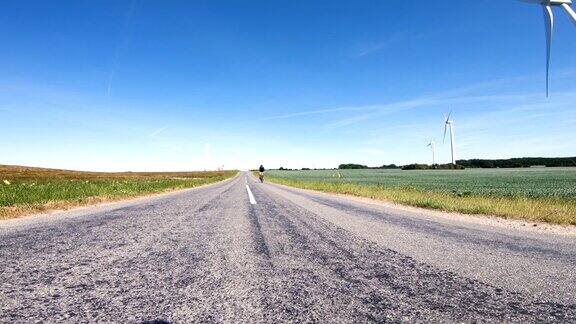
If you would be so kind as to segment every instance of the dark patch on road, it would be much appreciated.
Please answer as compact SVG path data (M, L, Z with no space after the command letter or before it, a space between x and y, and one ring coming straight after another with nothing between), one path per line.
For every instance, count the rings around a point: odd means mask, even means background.
M400 216L373 210L367 207L358 207L345 202L339 202L334 199L318 197L302 192L298 192L294 190L287 190L294 194L300 196L320 204L351 214L366 216L376 220L422 233L430 234L445 239L450 239L458 243L465 243L486 246L515 253L530 254L537 254L556 261L561 260L570 264L576 264L576 257L574 254L564 253L560 250L551 246L547 247L541 242L533 240L533 244L525 238L520 238L509 235L502 235L505 239L495 239L493 236L488 239L483 238L479 235L480 231L472 231L465 227L443 224L431 221L420 219L414 219L404 216ZM518 245L512 242L518 240Z
M249 219L251 224L253 240L254 240L255 250L260 254L264 255L268 260L270 257L270 252L267 245L264 235L263 235L261 226L257 215L256 214L255 208L252 204L249 209Z

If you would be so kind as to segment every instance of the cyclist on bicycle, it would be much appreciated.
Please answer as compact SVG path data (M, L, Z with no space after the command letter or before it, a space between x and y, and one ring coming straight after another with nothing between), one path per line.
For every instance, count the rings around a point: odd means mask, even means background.
M264 177L265 167L264 169L263 165L260 165L259 170L259 178L262 183L264 179Z

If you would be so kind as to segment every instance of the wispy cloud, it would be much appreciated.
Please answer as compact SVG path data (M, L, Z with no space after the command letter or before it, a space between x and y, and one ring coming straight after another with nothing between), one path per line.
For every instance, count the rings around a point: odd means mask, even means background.
M433 105L452 105L469 103L473 102L502 101L509 101L526 98L526 94L490 95L478 95L474 96L469 94L476 91L497 87L507 83L516 82L523 78L521 77L510 79L499 79L486 82L482 82L445 91L438 92L400 101L381 104L339 107L296 112L262 118L260 120L264 121L277 120L318 115L324 115L341 112L361 112L361 113L332 122L325 126L329 129L335 129L350 125L372 118L416 108L425 107ZM533 93L530 97L537 97Z
M164 126L162 127L157 129L152 132L148 135L149 138L153 138L162 133L168 128L168 126Z
M132 0L126 17L124 33L123 34L115 49L114 54L112 65L109 75L107 86L107 98L110 98L112 91L113 83L115 79L120 59L120 55L122 51L129 45L132 34L132 24L137 0Z
M572 127L576 114L572 113L573 103L576 99L576 93L556 93L553 100L539 99L527 97L526 100L516 102L509 105L503 105L488 112L480 113L462 118L458 121L458 126L463 130L461 138L464 143L468 141L474 142L484 137L490 137L496 134L502 135L504 133L518 133L522 136L533 135L538 132L545 130L549 132L564 132L568 130ZM541 134L530 138L538 138L548 134Z
M267 117L260 119L262 121L275 120L292 118L297 117L315 115L332 113L346 111L351 111L366 110L371 108L367 106L365 107L343 107L327 109L323 109L306 111L292 113L286 114Z
M374 117L381 116L405 110L423 106L431 104L434 101L430 99L416 99L406 101L387 104L375 106L370 106L371 111L363 114L357 115L336 121L326 125L328 129L334 129L354 124Z
M368 112L339 120L326 125L326 129L335 129L355 124L366 120L413 109L444 105L448 110L452 106L474 103L496 101L494 100L507 101L519 98L526 98L526 95L508 95L506 96L479 96L449 97L435 96L425 97L403 101L380 105L370 106L370 112Z
M572 108L576 97L576 93L555 93L553 99L547 99L540 94L534 94L484 97L486 101L478 104L471 100L467 110L455 110L454 116L456 136L457 157L468 158L480 157L495 158L518 156L564 156L573 146L576 138L571 130L576 120L576 114ZM401 124L394 122L388 127L358 130L364 139L361 144L367 147L382 147L389 153L384 156L393 155L395 151L402 152L403 162L412 162L416 158L426 162L424 146L429 139L436 137L438 145L438 157L442 159L449 157L447 148L450 144L442 142L442 119L432 120L425 118L420 121ZM398 149L399 142L407 149Z
M353 57L357 58L361 58L380 51L394 45L407 40L413 40L422 38L428 35L427 33L417 33L413 31L407 30L402 31L398 31L393 33L386 39L376 41L364 42L359 44L355 47Z

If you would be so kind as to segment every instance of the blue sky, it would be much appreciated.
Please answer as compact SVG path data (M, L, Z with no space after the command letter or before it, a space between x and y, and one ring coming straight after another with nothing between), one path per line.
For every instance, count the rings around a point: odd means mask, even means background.
M552 59L551 96L546 99L544 83L545 43L541 8L513 0L365 1L217 1L84 1L4 1L0 16L0 117L0 163L89 170L178 170L211 169L223 164L226 168L275 167L333 167L348 161L373 165L430 162L431 154L424 146L431 139L437 140L437 161L449 162L449 144L442 144L443 112L454 111L457 158L502 158L526 156L576 156L576 63L574 59L576 29L561 10L557 10Z

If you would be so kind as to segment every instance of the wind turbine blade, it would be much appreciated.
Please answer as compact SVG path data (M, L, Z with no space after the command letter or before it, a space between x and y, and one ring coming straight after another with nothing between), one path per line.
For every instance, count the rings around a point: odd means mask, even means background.
M552 9L550 5L543 5L543 9L546 31L546 47L547 45L546 52L546 96L549 97L549 75L550 67L551 47L553 35L554 19L553 13Z
M564 3L563 2L562 7L568 14L571 18L574 24L575 23L576 25L576 12L571 8L569 4Z
M442 114L445 122L448 121L447 117L443 112Z
M451 116L452 112L452 109L449 113L448 118L447 116L447 120L449 120Z
M443 138L443 142L444 144L445 140L447 129L448 124L445 124L444 133Z

